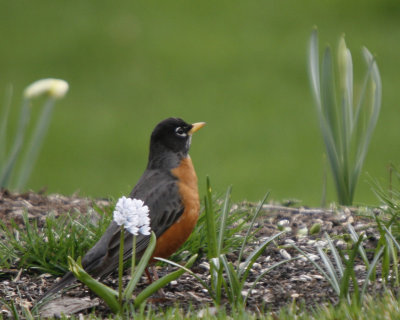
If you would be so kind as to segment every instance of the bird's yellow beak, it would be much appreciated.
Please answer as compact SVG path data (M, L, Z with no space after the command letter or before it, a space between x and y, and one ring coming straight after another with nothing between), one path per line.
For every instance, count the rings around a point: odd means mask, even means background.
M206 125L206 123L204 122L196 122L198 123L193 123L192 126L191 130L187 133L190 135L192 135L192 134L200 129Z

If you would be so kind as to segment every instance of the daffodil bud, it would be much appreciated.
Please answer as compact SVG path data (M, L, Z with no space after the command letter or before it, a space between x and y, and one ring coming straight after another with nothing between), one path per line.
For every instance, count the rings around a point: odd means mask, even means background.
M69 88L68 83L64 80L58 79L49 78L45 79L42 79L34 82L27 87L24 92L24 97L28 99L36 98L41 95L47 95L55 99L60 99L64 97L67 92Z

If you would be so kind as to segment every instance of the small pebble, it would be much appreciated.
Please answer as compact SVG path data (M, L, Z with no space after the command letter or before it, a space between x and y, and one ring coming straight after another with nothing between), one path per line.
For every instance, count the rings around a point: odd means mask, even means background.
M201 263L200 262L199 267L204 269L206 270L210 270L210 266L208 262L205 261Z
M263 301L266 303L270 303L274 301L274 295L270 293L268 293L263 296Z
M329 242L322 240L318 240L320 241L316 241L314 245L314 246L319 247L326 247L328 243Z
M314 279L310 276L306 275L302 275L301 274L300 279L305 282L310 281L311 281Z
M364 271L366 270L366 266L364 265L357 265L354 267L354 271Z
M308 232L308 230L305 226L304 228L301 228L297 230L297 235L303 237L307 236Z
M316 242L316 240L311 239L307 241L307 245L310 246L315 244Z
M303 255L300 255L300 260L305 261L310 261L308 260L316 261L320 259L319 255L313 254L307 254L307 257Z
M239 264L239 268L241 269L245 268L247 263L245 262L243 262Z
M291 255L284 249L280 249L280 250L279 252L284 259L291 259Z
M347 243L345 241L341 240L337 240L336 245L338 247L344 248L347 247Z
M281 227L287 226L291 223L290 222L288 219L284 219L280 220L278 223L277 222L278 226L283 226Z
M256 270L260 270L262 267L260 263L255 262L252 267L253 268Z

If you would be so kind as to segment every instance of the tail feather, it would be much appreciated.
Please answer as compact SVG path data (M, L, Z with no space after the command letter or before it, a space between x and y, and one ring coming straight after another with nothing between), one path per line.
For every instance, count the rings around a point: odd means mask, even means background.
M52 286L45 294L40 297L36 303L37 304L41 302L45 299L55 294L61 290L65 287L73 283L76 279L72 272L67 272L60 281Z

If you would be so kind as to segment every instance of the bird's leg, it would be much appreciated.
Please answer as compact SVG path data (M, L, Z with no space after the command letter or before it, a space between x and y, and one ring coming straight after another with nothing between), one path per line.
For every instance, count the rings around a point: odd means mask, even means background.
M152 281L157 281L159 278L156 268L153 264L152 266L148 267L145 268L145 272L148 279L148 283L149 285L154 282ZM163 298L165 298L165 293L162 287L158 291L159 295ZM151 268L151 272L150 274L149 268ZM152 276L151 274L152 272Z
M146 275L148 279L148 284L151 284L153 281L153 279L150 273L149 268L150 267L146 267L145 270Z

